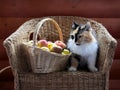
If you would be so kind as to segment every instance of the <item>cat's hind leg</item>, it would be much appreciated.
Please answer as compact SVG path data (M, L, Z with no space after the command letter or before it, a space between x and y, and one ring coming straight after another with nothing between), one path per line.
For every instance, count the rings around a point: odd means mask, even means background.
M96 56L89 56L88 59L88 69L92 72L97 72L99 70L95 67L96 61Z
M71 64L71 65L68 69L68 71L77 71L77 66L78 68L79 63L77 59L73 57L70 58Z

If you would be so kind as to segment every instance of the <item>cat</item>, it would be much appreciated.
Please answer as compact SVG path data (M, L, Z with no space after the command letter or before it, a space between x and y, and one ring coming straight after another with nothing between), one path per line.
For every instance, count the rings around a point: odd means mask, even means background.
M83 68L87 66L88 70L92 72L97 72L98 70L95 65L96 65L96 61L98 49L98 41L97 41L95 32L92 28L90 22L88 22L85 24L80 24L80 25L74 22L72 26L72 29L70 33L70 36L67 43L67 48L73 53L71 57L70 58L70 64L71 64L68 69L70 71L77 71L77 69L78 67Z

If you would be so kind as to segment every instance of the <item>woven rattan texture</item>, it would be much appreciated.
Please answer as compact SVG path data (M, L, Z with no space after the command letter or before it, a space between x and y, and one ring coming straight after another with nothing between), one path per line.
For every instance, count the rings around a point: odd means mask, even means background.
M19 76L20 85L23 86L21 90L26 90L26 87L29 90L104 90L105 88L105 76L100 74L101 73L94 73L96 74L81 72L77 72L73 73L69 72L55 72L57 73L43 74L35 74L31 73L21 74Z

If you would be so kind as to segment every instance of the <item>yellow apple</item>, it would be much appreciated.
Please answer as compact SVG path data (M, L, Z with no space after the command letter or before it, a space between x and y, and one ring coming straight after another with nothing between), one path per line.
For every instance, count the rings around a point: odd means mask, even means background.
M41 49L46 51L50 52L49 48L45 47L41 47Z
M70 54L70 51L66 49L65 48L62 52L62 55L66 55Z
M48 42L48 46L47 46L51 52L52 48L58 46L56 44L49 41Z
M33 40L30 40L30 42L29 40L27 44L31 46L33 45Z

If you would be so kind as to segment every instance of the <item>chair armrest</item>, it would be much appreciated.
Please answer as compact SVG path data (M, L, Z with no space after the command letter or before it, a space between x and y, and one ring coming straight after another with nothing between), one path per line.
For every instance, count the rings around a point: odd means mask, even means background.
M10 39L12 38L6 38L8 39L4 40L3 44L6 50L7 55L9 59L9 62L13 71L14 71L16 70L17 72L16 68L17 70L17 65L15 64L16 60L16 55L14 45L12 41L14 41Z
M30 40L29 39L29 37L30 33L34 31L36 24L38 20L31 20L29 21L28 21L21 26L12 34L5 40L4 40L3 44L6 49L7 54L9 58L9 61L13 71L21 72L25 72L29 70L30 69L28 65L25 57L23 59L23 56L25 56L22 49L21 46L22 42Z
M105 73L109 71L111 67L113 60L114 55L116 46L117 46L117 42L107 30L103 25L99 23L98 26L98 31L97 31L99 46L99 57L98 64L99 70L100 72Z
M114 56L115 50L117 45L117 41L113 38L111 38L111 40L107 49L104 63L102 72L104 73L110 71L112 64Z
M24 60L20 57L19 53L20 51L20 44L22 41L23 40L19 38L21 38L22 35L23 37L23 33L17 31L11 35L5 40L4 39L4 43L3 44L6 49L7 54L9 59L10 64L13 70L14 72L14 70L18 72L25 69L24 68L22 65L26 63L22 61Z

